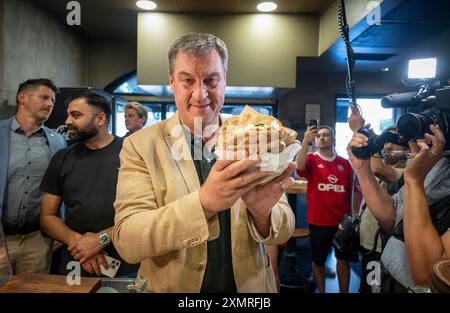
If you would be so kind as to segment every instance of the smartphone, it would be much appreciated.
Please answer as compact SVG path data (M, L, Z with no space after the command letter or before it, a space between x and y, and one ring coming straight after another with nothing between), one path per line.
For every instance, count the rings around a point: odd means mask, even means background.
M318 125L318 120L314 119L312 119L308 121L308 125L306 126L315 126L317 129Z

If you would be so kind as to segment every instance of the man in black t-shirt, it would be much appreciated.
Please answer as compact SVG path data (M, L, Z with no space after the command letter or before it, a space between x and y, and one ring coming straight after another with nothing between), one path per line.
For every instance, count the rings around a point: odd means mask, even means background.
M83 269L82 276L101 275L100 265L108 268L104 255L106 254L121 261L122 263L116 276L128 276L138 271L138 265L129 265L120 258L110 240L115 211L113 205L119 166L120 166L119 155L122 145L122 140L108 133L108 121L111 114L110 106L104 97L91 93L73 97L67 106L68 117L66 121L70 140L76 143L65 149L61 150L52 158L41 183L43 194L41 217L41 225L44 231L53 238L67 245L67 249L63 250L60 267L60 274L68 273L67 263L74 260L79 261ZM62 201L65 205L65 217L64 221L58 216Z

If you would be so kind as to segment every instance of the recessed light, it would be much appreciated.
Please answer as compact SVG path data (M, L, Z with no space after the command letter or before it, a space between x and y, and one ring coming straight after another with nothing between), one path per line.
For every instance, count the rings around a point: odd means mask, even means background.
M144 10L154 10L157 6L155 2L146 0L140 0L136 2L136 6Z
M274 11L278 7L276 3L272 2L262 2L257 5L257 10L261 11L262 12L269 12Z
M384 67L386 68L382 68L383 73L384 72L387 72L391 69L388 67Z

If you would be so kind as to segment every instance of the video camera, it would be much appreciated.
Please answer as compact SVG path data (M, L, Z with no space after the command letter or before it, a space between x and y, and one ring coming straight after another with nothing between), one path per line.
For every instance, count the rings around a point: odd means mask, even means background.
M369 138L367 146L358 148L353 146L352 152L358 159L368 159L374 154L382 150L385 143L389 142L397 144L404 144L412 140L424 138L425 133L431 133L428 127L432 124L438 124L446 139L446 144L444 150L450 150L450 133L449 129L450 111L450 86L442 86L440 81L434 81L422 85L417 93L413 92L395 94L383 97L381 103L383 108L407 108L407 113L403 114L397 122L398 135L388 132L378 135L366 128L359 129L358 132L363 134Z

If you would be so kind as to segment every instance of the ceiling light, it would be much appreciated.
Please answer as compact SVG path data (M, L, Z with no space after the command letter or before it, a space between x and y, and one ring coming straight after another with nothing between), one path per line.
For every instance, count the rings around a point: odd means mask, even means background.
M158 6L152 1L144 0L140 0L136 2L136 6L144 10L153 10Z
M263 2L257 5L257 10L261 11L262 12L269 12L274 11L278 7L276 3L272 2Z
M383 72L387 72L391 69L389 67L385 67L383 68L382 69Z

